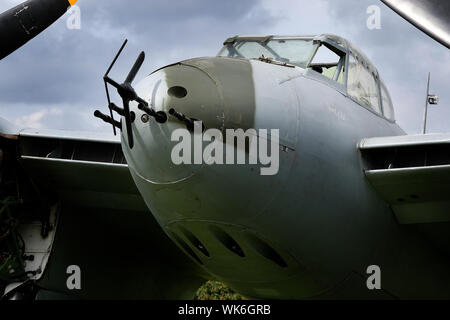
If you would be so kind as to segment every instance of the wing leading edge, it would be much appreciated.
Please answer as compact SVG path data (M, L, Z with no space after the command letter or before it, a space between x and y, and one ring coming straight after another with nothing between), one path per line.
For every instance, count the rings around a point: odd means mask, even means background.
M360 143L359 148L362 156L365 169L365 175L376 191L391 207L396 216L399 223L406 224L450 222L450 134L429 134L425 135L412 135L374 138L363 139Z

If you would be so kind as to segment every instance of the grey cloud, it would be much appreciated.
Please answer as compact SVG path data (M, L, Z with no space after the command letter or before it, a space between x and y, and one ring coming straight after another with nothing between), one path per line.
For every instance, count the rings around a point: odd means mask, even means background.
M138 77L142 77L156 68L169 63L194 56L215 55L220 48L223 40L230 35L255 31L255 26L264 23L267 15L261 10L255 10L258 14L247 17L248 13L258 6L257 0L245 1L216 1L200 0L178 1L133 1L103 0L91 1L81 0L77 3L81 10L82 30L68 30L65 25L68 15L63 17L41 35L0 63L0 110L0 115L7 118L14 114L33 114L39 106L52 108L58 106L67 112L72 111L66 106L76 104L78 109L92 116L94 109L105 105L104 90L101 78L123 39L129 38L129 44L111 76L122 81L140 50L145 50L148 57ZM45 117L42 121L49 127L67 124L62 117ZM21 112L11 112L12 107L21 105ZM84 119L80 119L80 127L85 126Z
M129 44L111 76L122 81L140 50L146 50L147 59L138 78L163 65L194 56L209 56L217 54L223 40L229 36L237 34L280 33L288 34L330 32L346 37L367 53L378 69L390 89L396 106L398 122L409 132L419 131L422 116L426 73L432 70L432 90L441 96L441 106L430 108L430 129L436 131L449 131L450 102L450 91L448 85L450 59L448 50L417 30L378 1L368 0L319 0L313 3L306 0L281 0L275 3L264 0L230 1L192 0L178 1L163 1L81 0L77 3L81 9L82 30L67 30L65 16L42 34L17 52L0 62L0 117L19 119L43 109L61 108L67 116L54 113L41 119L43 126L75 129L110 130L107 126L100 125L92 116L93 109L105 106L104 92L101 77L124 38L129 38ZM382 29L370 31L366 27L366 8L372 4L380 5Z

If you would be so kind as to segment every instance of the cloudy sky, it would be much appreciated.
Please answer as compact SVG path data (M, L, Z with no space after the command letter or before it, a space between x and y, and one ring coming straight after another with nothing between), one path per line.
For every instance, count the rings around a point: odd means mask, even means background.
M450 132L450 51L428 37L391 11L378 0L196 0L79 0L78 5L81 12L81 30L71 30L67 28L68 13L43 33L25 46L0 62L0 116L21 126L58 129L98 131L110 132L112 128L92 116L96 108L106 111L106 102L102 80L102 76L124 38L129 38L129 44L111 75L118 80L123 80L141 49L147 53L147 59L137 78L141 78L156 68L183 59L200 56L213 56L217 54L225 38L239 34L307 34L334 33L347 38L363 50L376 66L391 92L396 110L397 122L409 133L418 133L421 129L428 70L432 72L431 91L439 95L441 104L429 108L429 132ZM381 8L381 30L370 30L365 26L369 16L366 11L371 4ZM19 0L1 0L0 11L5 10L23 1Z

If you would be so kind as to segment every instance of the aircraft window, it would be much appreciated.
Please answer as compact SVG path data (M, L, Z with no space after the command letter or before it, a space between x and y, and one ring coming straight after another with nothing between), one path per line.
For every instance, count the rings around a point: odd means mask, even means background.
M349 60L348 73L347 90L349 95L356 99L359 102L371 108L378 113L381 113L379 102L378 89L378 85L375 77L372 72L368 70L365 66L352 55L351 54Z
M345 55L340 56L325 45L321 45L319 48L310 65L311 69L332 80L336 80L339 84L344 84L345 59Z
M391 120L395 120L394 110L391 98L389 93L383 81L380 81L381 93L382 100L383 112L385 117Z
M275 58L275 56L269 51L267 47L263 46L258 42L240 42L234 47L236 51L236 52L244 57L258 58L264 55L264 57L269 58Z
M254 41L236 41L235 43L226 45L219 53L218 56L233 57L252 59L257 59L263 56L280 62L284 62L302 67L305 67L311 56L314 49L314 45L312 39L273 39L265 43Z

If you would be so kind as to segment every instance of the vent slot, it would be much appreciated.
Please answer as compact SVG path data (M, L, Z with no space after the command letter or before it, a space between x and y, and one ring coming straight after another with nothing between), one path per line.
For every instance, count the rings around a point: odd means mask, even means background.
M185 241L181 239L178 235L172 232L170 232L170 234L183 249L195 260L200 264L203 265L202 261L200 259Z
M193 233L186 229L182 227L179 227L180 230L191 243L195 248L196 248L203 254L207 257L210 257L210 255L208 251L204 245L201 242Z
M261 240L255 236L251 235L246 235L246 239L250 246L257 252L261 255L270 260L282 268L287 268L287 264L281 256L270 246L265 242Z
M245 255L242 249L236 241L229 235L225 232L219 228L215 226L210 226L210 229L215 238L220 242L229 250L234 253L243 258L245 257Z

